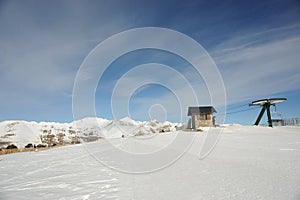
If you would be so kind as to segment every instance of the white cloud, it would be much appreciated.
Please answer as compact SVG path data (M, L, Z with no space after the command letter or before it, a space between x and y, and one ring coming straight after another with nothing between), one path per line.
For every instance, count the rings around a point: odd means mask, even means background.
M300 37L296 35L297 36L281 37L274 40L257 43L254 37L250 37L247 41L245 36L242 38L234 38L219 45L218 49L212 53L213 57L221 71L225 83L227 95L229 103L234 103L257 98L260 97L268 97L280 93L300 89L300 69L299 67ZM258 36L263 36L265 40L272 31L267 31L264 33L257 33ZM281 28L280 30L284 30L287 28ZM291 26L295 28L299 26Z
M48 2L40 3L38 2L33 6L25 2L19 2L9 1L4 3L0 15L0 27L1 25L0 38L1 49L0 56L0 87L2 95L7 98L0 98L0 104L5 107L35 104L42 100L51 102L55 99L59 99L70 98L76 73L82 61L92 48L99 42L112 34L125 29L132 25L125 19L121 18L117 15L111 15L111 20L114 19L113 23L109 20L109 16L101 18L93 19L93 15L99 17L102 13L108 11L99 12L99 9L93 9L90 4L84 4L84 2L61 2L60 6ZM15 99L9 102L8 99Z

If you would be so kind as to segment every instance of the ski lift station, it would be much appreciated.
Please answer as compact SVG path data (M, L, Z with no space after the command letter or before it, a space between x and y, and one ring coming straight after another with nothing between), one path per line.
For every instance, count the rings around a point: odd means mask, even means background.
M206 127L215 126L215 117L212 115L217 112L213 106L198 106L196 107L189 107L188 110L188 114L187 114L190 118L188 122L188 124L187 128L190 129L197 130L202 128L200 127Z

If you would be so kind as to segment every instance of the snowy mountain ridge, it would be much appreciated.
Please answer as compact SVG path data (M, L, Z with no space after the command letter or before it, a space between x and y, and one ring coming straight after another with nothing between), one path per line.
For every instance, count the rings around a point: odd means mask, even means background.
M15 144L18 148L22 148L28 144L42 144L46 145L67 144L73 144L78 143L81 141L93 141L102 138L111 138L126 137L152 134L162 132L167 132L174 131L183 126L181 123L175 123L167 122L161 123L156 120L148 121L136 121L126 116L125 118L117 120L110 120L99 118L86 118L68 123L46 122L41 122L16 120L4 121L0 122L0 148L5 148L8 144Z

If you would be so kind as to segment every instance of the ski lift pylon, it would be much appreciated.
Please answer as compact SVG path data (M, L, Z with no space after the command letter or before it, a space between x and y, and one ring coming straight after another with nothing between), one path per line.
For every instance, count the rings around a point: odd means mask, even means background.
M276 110L276 104L279 103L283 102L287 100L286 98L271 98L269 99L263 99L255 101L254 101L248 105L251 106L261 106L262 108L262 109L254 125L258 125L265 111L267 111L268 123L269 127L273 127L272 123L272 119L271 115L270 108L271 105L275 106L275 112Z

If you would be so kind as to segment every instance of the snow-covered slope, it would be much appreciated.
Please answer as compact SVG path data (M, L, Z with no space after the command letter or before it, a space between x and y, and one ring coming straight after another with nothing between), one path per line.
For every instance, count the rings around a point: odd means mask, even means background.
M165 161L161 156L153 157L153 163L145 162L144 157L149 154L140 154L140 159L128 159L121 157L115 159L114 151L108 148L107 140L99 140L95 142L66 146L45 151L10 154L0 156L0 199L10 200L27 199L67 199L99 199L103 200L110 199L120 199L125 200L138 199L149 200L155 199L178 200L186 199L199 200L300 200L300 127L278 127L272 128L264 127L238 126L234 125L221 128L212 128L210 133L221 130L223 131L219 141L210 155L203 160L198 157L201 145L208 133L206 131L199 133L178 131L167 134L154 134L154 137L143 137L111 138L110 140L119 147L136 152L146 152L150 149L159 149L165 145L172 146L171 151L166 154L166 158L180 151L186 139L194 138L192 146L184 153L182 157L164 168L151 173L139 174L121 173L120 169L125 165L132 169L142 166L159 165ZM169 144L175 137L179 139L176 144ZM99 154L105 162L95 159ZM118 170L114 170L111 166L119 166Z
M140 135L144 135L161 132L167 132L176 130L176 127L182 126L181 124L171 123L169 122L161 123L155 120L147 122L143 122L135 121L127 117L119 120L109 120L98 118L87 118L69 123L41 122L40 123L23 121L8 121L0 122L0 148L4 148L9 144L15 144L17 147L22 148L29 143L36 144L52 144L65 143L63 144L77 143L81 140L88 141L93 141L102 138L116 138Z

